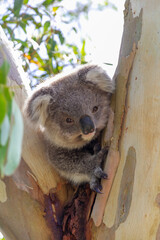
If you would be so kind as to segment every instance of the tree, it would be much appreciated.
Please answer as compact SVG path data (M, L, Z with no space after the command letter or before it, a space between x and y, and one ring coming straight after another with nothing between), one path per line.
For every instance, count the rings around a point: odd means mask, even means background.
M109 6L115 9L117 8L108 1L103 0L99 3L96 3L92 0L86 0L82 2L77 0L73 4L72 10L67 10L64 3L63 5L64 0L43 0L39 1L21 0L13 0L0 3L0 7L4 10L0 14L0 24L4 30L8 38L12 40L15 48L18 49L21 54L21 58L23 59L23 67L30 77L31 81L31 86L34 86L41 81L62 71L64 68L86 63L85 41L86 37L82 34L80 21L82 16L87 18L89 12L96 9L100 11Z
M158 134L159 130L158 122L159 116L159 75L159 70L158 66L160 57L157 51L159 43L159 28L158 23L160 6L156 0L151 3L147 1L126 1L124 14L125 20L122 42L118 66L116 72L116 89L115 112L115 126L110 151L110 156L108 156L108 165L111 157L113 161L112 164L119 162L118 170L116 168L116 174L109 196L98 196L94 205L92 216L94 222L98 229L95 239L119 239L123 240L127 239L160 239L159 220L160 222L159 211L159 170L160 164L159 157L159 138ZM110 183L107 181L105 190ZM108 169L109 173L112 170Z
M104 195L97 195L94 202L95 195L86 187L80 187L75 196L71 186L62 181L46 161L45 156L45 149L42 136L30 129L24 117L25 130L21 164L13 176L5 178L0 182L1 195L0 214L0 226L7 240L30 239L47 239L80 240L84 239L105 240L118 239L122 240L143 239L147 240L160 239L159 192L160 175L159 170L160 166L159 155L159 109L160 105L159 98L160 87L159 82L159 64L160 58L158 50L159 44L159 16L160 8L158 0L152 2L146 1L127 0L124 13L125 22L118 66L115 74L116 90L112 105L115 113L114 118L114 129L109 152L105 167L110 179L102 182ZM12 62L10 76L10 84L14 85L16 100L22 107L26 94L21 82L24 75L21 70L17 69L17 61L1 30L1 44L9 62ZM113 112L110 116L109 130L113 125ZM107 131L105 142L109 140Z

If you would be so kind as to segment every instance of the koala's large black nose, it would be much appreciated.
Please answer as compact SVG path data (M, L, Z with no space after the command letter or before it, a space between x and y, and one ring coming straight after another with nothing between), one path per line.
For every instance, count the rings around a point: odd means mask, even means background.
M81 129L83 133L83 134L87 135L88 134L94 132L95 129L94 124L92 120L89 116L85 115L86 116L81 117L80 122Z

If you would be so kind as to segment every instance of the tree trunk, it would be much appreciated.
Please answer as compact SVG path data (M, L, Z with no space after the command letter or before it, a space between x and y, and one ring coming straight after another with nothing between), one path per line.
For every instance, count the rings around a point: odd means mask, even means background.
M62 238L62 230L61 221L63 214L63 207L69 201L73 194L73 191L70 185L66 184L62 181L48 162L46 158L46 154L42 136L38 133L37 133L27 125L25 118L24 119L24 134L22 156L20 165L13 176L3 178L0 182L0 230L7 240L22 240L40 239L44 240L51 239L56 239L58 240ZM0 28L0 45L2 49L0 52L0 64L2 64L4 55L10 64L10 71L8 79L8 83L11 87L15 94L16 101L21 109L23 108L24 101L27 95L26 89L29 88L29 82L21 66L21 63L13 49L11 43L9 43L4 34L2 28Z
M160 188L159 190L160 178L159 170L160 168L160 149L159 151L160 139L159 135L160 129L159 123L160 115L160 83L159 79L160 73L160 54L159 50L160 42L159 18L160 14L160 5L158 0L151 1L141 0L126 1L124 14L125 22L119 61L115 76L116 80L115 121L113 137L108 158L108 166L112 159L112 168L108 169L109 174L113 168L115 164L119 161L119 165L114 180L109 196L105 194L102 196L98 196L94 205L92 216L93 221L92 225L94 236L92 239L101 240L145 240L160 239L160 216L159 212L160 202ZM104 188L110 188L109 181L104 183ZM111 181L113 178L111 173L111 175Z
M160 54L158 50L160 45L160 32L159 27L160 5L158 0L151 1L141 0L127 0L124 13L125 19L124 30L118 66L115 74L116 84L116 92L112 104L115 113L113 135L105 169L109 176L109 180L102 181L104 195L95 196L88 188L81 187L73 197L73 188L62 180L46 160L43 138L40 134L31 130L24 119L25 129L21 164L13 176L0 180L0 227L7 240L33 240L38 239L47 240L51 239L76 240L145 240L160 239L160 216L159 212L160 202L159 184L160 180L160 163L159 159L160 151L158 147L160 143L158 121L160 117L160 101L159 97L160 91L160 70L159 66L160 60ZM17 103L22 108L26 93L21 81L25 76L19 64L1 29L0 34L0 40L3 50L11 64L11 71L9 76L10 82L15 91ZM113 126L113 114L111 110L110 121L103 142L108 144L111 130Z

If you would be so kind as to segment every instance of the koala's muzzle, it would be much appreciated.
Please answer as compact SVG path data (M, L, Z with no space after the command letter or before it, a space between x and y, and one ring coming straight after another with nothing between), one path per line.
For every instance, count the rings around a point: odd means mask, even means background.
M81 116L80 123L81 129L84 135L85 134L86 135L90 133L94 132L95 129L94 124L91 118L87 115L86 115L82 117Z

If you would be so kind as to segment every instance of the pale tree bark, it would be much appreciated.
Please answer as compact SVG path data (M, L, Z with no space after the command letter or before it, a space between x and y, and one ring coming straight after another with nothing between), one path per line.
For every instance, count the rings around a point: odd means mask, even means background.
M40 239L44 240L49 239L61 239L62 234L61 217L62 219L63 206L69 201L73 191L69 185L63 183L48 162L46 158L46 154L42 136L37 133L27 125L25 118L24 119L24 137L23 142L22 157L20 165L13 176L3 178L0 182L0 230L7 240L19 240ZM24 101L27 96L26 88L29 90L28 80L22 68L21 63L16 53L13 51L12 46L8 41L1 28L0 29L0 44L1 48L0 55L0 64L2 64L4 56L6 57L10 65L10 71L8 79L8 84L15 93L15 98L20 108L23 109ZM56 207L54 204L55 201Z
M104 195L96 195L87 188L81 187L73 197L73 188L62 180L49 164L46 159L45 149L42 136L30 129L24 118L25 130L21 164L13 176L0 180L0 227L7 240L51 239L76 240L145 240L160 239L160 215L159 211L160 203L160 149L159 125L160 113L160 83L159 79L160 73L160 19L160 7L159 0L150 1L142 0L131 0L126 2L124 14L125 19L124 30L118 66L115 74L116 84L116 92L112 102L112 107L115 114L111 111L110 120L103 142L109 144L114 121L114 129L109 152L105 166L109 179L102 182ZM22 108L26 93L22 84L24 75L19 64L1 31L0 39L3 50L10 62L13 70L10 74L10 83L14 88L17 101Z
M46 156L46 151L43 136L28 125L24 116L24 133L22 155L20 165L14 174L10 177L6 177L0 180L0 229L6 240L31 240L39 239L43 240L80 239L84 239L87 231L86 224L86 216L90 216L90 211L94 196L90 198L91 192L88 187L82 187L78 189L74 188L68 183L61 179L49 163ZM5 55L10 65L10 70L8 78L8 84L15 93L15 98L21 110L23 110L24 102L30 89L29 90L28 80L21 66L21 62L6 37L1 27L0 30L0 44L1 48L0 55L0 65L2 64Z
M160 176L159 172L160 166L160 136L159 138L160 126L159 122L160 114L160 78L160 53L159 49L160 43L160 22L159 18L160 14L160 5L158 0L151 1L141 0L126 1L124 15L125 19L123 36L118 66L115 75L116 81L115 122L113 137L106 167L112 160L111 167L108 171L111 179L114 174L111 170L115 171L114 165L119 161L119 165L115 176L109 196L106 194L97 197L92 214L93 223L92 224L94 235L93 239L102 240L145 240L160 239L160 214L159 210L160 204ZM110 183L104 181L104 186L108 191Z

